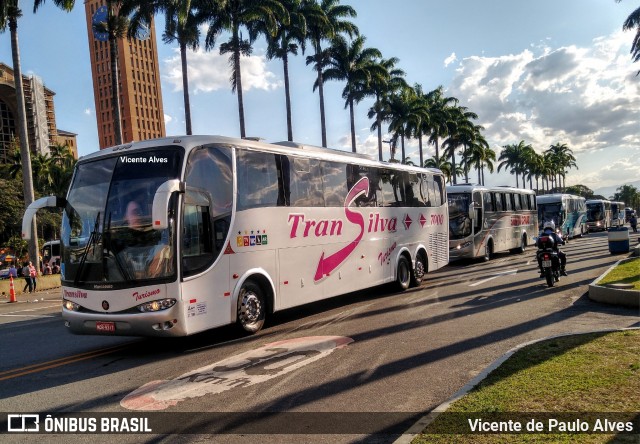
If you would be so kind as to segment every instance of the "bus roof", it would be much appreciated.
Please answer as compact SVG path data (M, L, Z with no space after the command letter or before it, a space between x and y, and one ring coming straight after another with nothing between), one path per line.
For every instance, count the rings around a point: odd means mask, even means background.
M585 198L580 196L570 194L560 193L556 193L554 194L550 194L538 196L536 198L537 203L546 203L559 202L565 199L570 199L585 200Z
M104 149L79 158L80 163L100 158L119 155L161 146L176 145L183 147L187 154L192 150L206 144L219 144L287 155L294 155L331 161L347 162L367 166L399 169L414 172L423 172L427 171L437 174L443 174L439 169L431 168L424 168L396 163L378 161L372 156L286 141L272 143L264 142L250 138L243 139L214 135L195 135L191 136L175 136L128 143Z
M492 186L494 187L472 184L464 183L466 184L458 184L450 185L446 186L447 193L470 193L474 191L504 192L507 191L515 192L516 191L523 194L536 194L533 190L519 188L507 186Z
M607 202L611 203L612 202L606 199L589 199L591 200L586 200L586 201L587 204L592 203L602 203Z

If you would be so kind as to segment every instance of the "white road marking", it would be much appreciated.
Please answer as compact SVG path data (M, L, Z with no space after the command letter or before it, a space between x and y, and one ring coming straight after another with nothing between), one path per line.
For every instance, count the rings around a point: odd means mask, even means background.
M493 276L487 278L480 281L474 282L473 284L469 284L470 287L474 287L482 284L489 281L503 276L516 274L518 271L518 269L512 269L514 270L509 270L502 272L499 273Z

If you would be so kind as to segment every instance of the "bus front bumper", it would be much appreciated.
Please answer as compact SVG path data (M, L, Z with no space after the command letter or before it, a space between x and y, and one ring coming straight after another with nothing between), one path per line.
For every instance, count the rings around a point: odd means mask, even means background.
M449 257L450 261L465 258L470 258L474 257L473 243L469 241L465 241L467 242L462 242L455 245L452 244L449 251Z
M62 316L66 327L72 332L76 334L115 336L173 337L186 335L185 324L181 322L177 305L168 309L156 312L134 313L103 313L71 311L63 307Z

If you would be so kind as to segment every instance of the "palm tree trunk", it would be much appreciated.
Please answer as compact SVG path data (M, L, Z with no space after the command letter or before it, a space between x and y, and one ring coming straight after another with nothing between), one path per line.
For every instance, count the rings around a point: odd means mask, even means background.
M381 123L380 108L380 100L379 95L376 91L376 121L377 127L378 145L379 161L382 161L383 157L382 150L382 138L381 127L382 121Z
M379 161L383 161L382 142L382 136L381 123L382 125L381 118L379 111L376 115L377 124L378 140Z
M439 165L439 144L438 137L436 137L435 140L435 156L436 164Z
M122 143L122 136L120 112L120 101L118 57L117 39L116 39L115 35L112 35L113 31L110 31L109 41L110 49L110 59L112 98L112 108L114 128L115 144L120 146ZM112 1L108 1L108 17L111 18L114 14Z
M292 122L291 108L290 91L289 77L288 54L286 49L282 57L283 61L284 78L285 86L286 114L287 124L287 131L288 141L293 141Z
M16 95L20 144L21 160L23 171L23 191L25 204L25 208L34 201L34 193L32 169L28 136L27 131L27 121L26 117L24 93L21 70L17 25L17 17L9 19L14 76L14 83L16 91ZM31 239L28 244L29 257L34 263L38 271L39 269L38 256L38 242L36 217L34 216L32 222L31 230L32 234Z
M453 184L457 184L456 164L455 159L455 150L452 146L451 156L452 162L452 176Z
M324 99L324 95L322 83L323 82L322 75L321 71L318 75L319 85L320 110L321 118L321 138L323 147L327 147L326 125L325 114Z
M192 135L191 113L190 108L190 102L188 80L187 62L187 58L186 43L180 43L180 49L182 69L183 93L185 111L186 135Z
M403 133L401 135L401 151L402 155L401 159L401 163L403 163L406 157L405 151L405 147L404 130Z
M235 78L236 92L238 100L238 108L241 139L246 137L245 127L244 110L242 88L242 84L240 64L240 41L237 27L234 28L234 37L235 46L233 52Z
M418 136L419 146L419 166L422 167L423 167L423 150L422 139L422 135L420 135Z
M349 100L350 122L351 136L352 152L356 154L356 145L355 130L355 126L354 109L353 100Z

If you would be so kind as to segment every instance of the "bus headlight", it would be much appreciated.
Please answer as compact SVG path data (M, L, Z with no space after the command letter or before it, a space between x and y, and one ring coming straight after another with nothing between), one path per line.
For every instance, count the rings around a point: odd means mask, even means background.
M167 309L173 306L178 301L175 299L166 298L168 299L164 299L148 302L137 306L137 309L141 312L155 312Z
M63 306L66 310L71 311L79 311L80 307L79 305L69 300L63 299Z
M468 247L472 245L472 243L471 241L467 241L455 247L458 250L460 250Z

